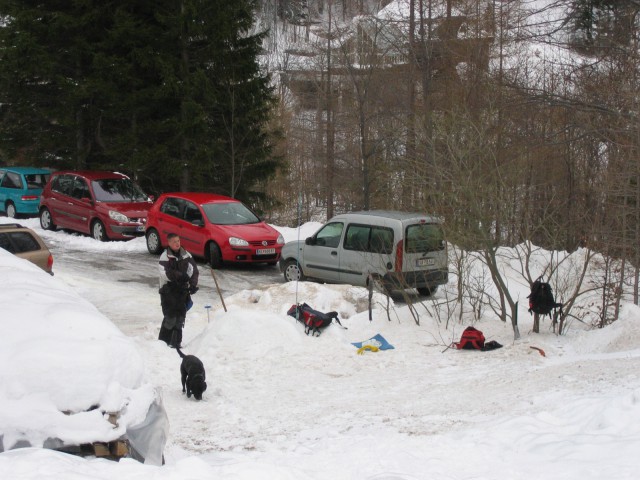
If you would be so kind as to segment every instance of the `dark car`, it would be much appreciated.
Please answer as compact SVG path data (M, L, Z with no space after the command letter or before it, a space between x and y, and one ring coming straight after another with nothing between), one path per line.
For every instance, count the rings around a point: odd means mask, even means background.
M48 273L52 275L53 257L47 246L41 238L32 230L19 224L14 223L10 224L0 224L0 247L17 256L33 263Z
M167 193L160 196L149 212L146 231L147 248L151 254L159 254L167 244L167 235L172 232L181 236L181 246L194 255L206 259L212 267L218 267L223 262L256 263L260 262L275 265L279 259L284 240L280 233L262 220L240 201L227 196L205 193Z
M58 227L88 234L100 241L128 239L144 235L148 210L153 202L132 179L121 173L98 171L62 171L54 173L42 193L40 201L40 222L43 229L52 230Z
M50 176L51 172L47 169L26 167L2 167L0 170L0 210L4 211L8 217L15 218L22 216L36 216L38 213L39 201L41 193Z

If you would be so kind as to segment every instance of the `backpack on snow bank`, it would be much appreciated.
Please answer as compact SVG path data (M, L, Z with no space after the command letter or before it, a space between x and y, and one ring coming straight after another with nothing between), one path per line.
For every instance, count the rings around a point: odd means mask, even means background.
M458 349L475 349L485 351L501 348L502 345L495 341L490 341L485 343L485 338L482 332L471 326L465 328L462 334L459 342L454 342L455 347Z
M484 346L485 338L482 332L471 326L468 326L462 333L460 341L455 343L456 348L461 349L476 349L481 350Z
M331 324L334 319L341 327L342 325L338 318L338 313L334 311L325 313L315 310L305 303L296 305L292 305L287 314L295 318L305 325L305 332L308 336L311 331L312 336L320 336L320 330Z
M542 277L539 277L532 285L530 295L526 298L529 298L529 313L533 313L541 315L547 315L551 316L551 312L558 307L562 312L562 303L556 303L550 284L543 281Z

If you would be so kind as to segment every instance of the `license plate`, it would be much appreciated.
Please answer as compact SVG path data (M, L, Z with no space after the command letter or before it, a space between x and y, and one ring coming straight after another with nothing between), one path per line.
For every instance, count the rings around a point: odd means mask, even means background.
M417 260L417 266L421 267L424 266L430 266L435 264L435 259L431 258L422 258Z
M145 228L144 226L137 226L136 229L137 232L144 232Z
M257 249L256 252L257 255L262 255L275 254L275 248L268 248L266 249Z

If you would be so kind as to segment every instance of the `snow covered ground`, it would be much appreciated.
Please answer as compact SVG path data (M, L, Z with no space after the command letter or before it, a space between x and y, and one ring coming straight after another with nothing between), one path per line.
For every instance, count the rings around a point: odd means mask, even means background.
M640 308L624 304L620 320L605 329L592 330L575 321L564 336L553 335L546 320L539 335L531 332L532 319L521 301L519 321L522 338L514 342L512 328L488 312L475 326L505 347L490 352L462 351L445 348L462 333L463 326L430 317L426 309L432 300L416 305L421 319L418 327L406 306L393 306L390 316L378 305L371 323L368 319L366 290L349 286L275 283L225 296L228 313L212 300L217 294L208 285L197 294L185 328L184 351L198 356L205 364L209 387L200 403L181 394L178 354L156 340L161 317L157 290L133 279L129 282L92 271L94 267L64 256L73 249L61 250L54 261L55 281L87 298L135 344L144 362L145 381L160 390L171 426L163 467L149 466L127 459L118 463L97 459L84 459L38 448L16 449L0 454L0 478L5 479L158 479L368 479L383 480L444 479L636 479L640 464ZM144 239L103 244L63 232L41 232L36 220L21 220L41 233L49 244L68 244L92 254L124 256L145 252ZM285 313L295 302L304 302L321 311L338 310L344 329L332 324L318 339L305 336L302 326ZM352 343L365 340L380 333L396 348L359 355ZM9 269L3 269L0 288L7 288L14 280ZM0 314L6 330L21 321ZM511 285L522 299L528 293L515 279ZM295 230L276 227L290 240L299 236ZM318 224L303 225L302 238L313 232ZM25 392L10 390L17 402ZM204 307L207 301L213 305L209 315ZM384 304L384 297L376 296L376 302ZM8 261L0 255L0 267ZM64 375L52 369L48 375ZM150 266L158 259L149 255Z

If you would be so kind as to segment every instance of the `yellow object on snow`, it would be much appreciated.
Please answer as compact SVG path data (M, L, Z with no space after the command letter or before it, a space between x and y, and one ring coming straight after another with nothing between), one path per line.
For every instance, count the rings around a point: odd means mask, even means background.
M357 354L362 355L366 351L378 352L379 350L379 348L375 346L371 345L364 345L357 350Z

